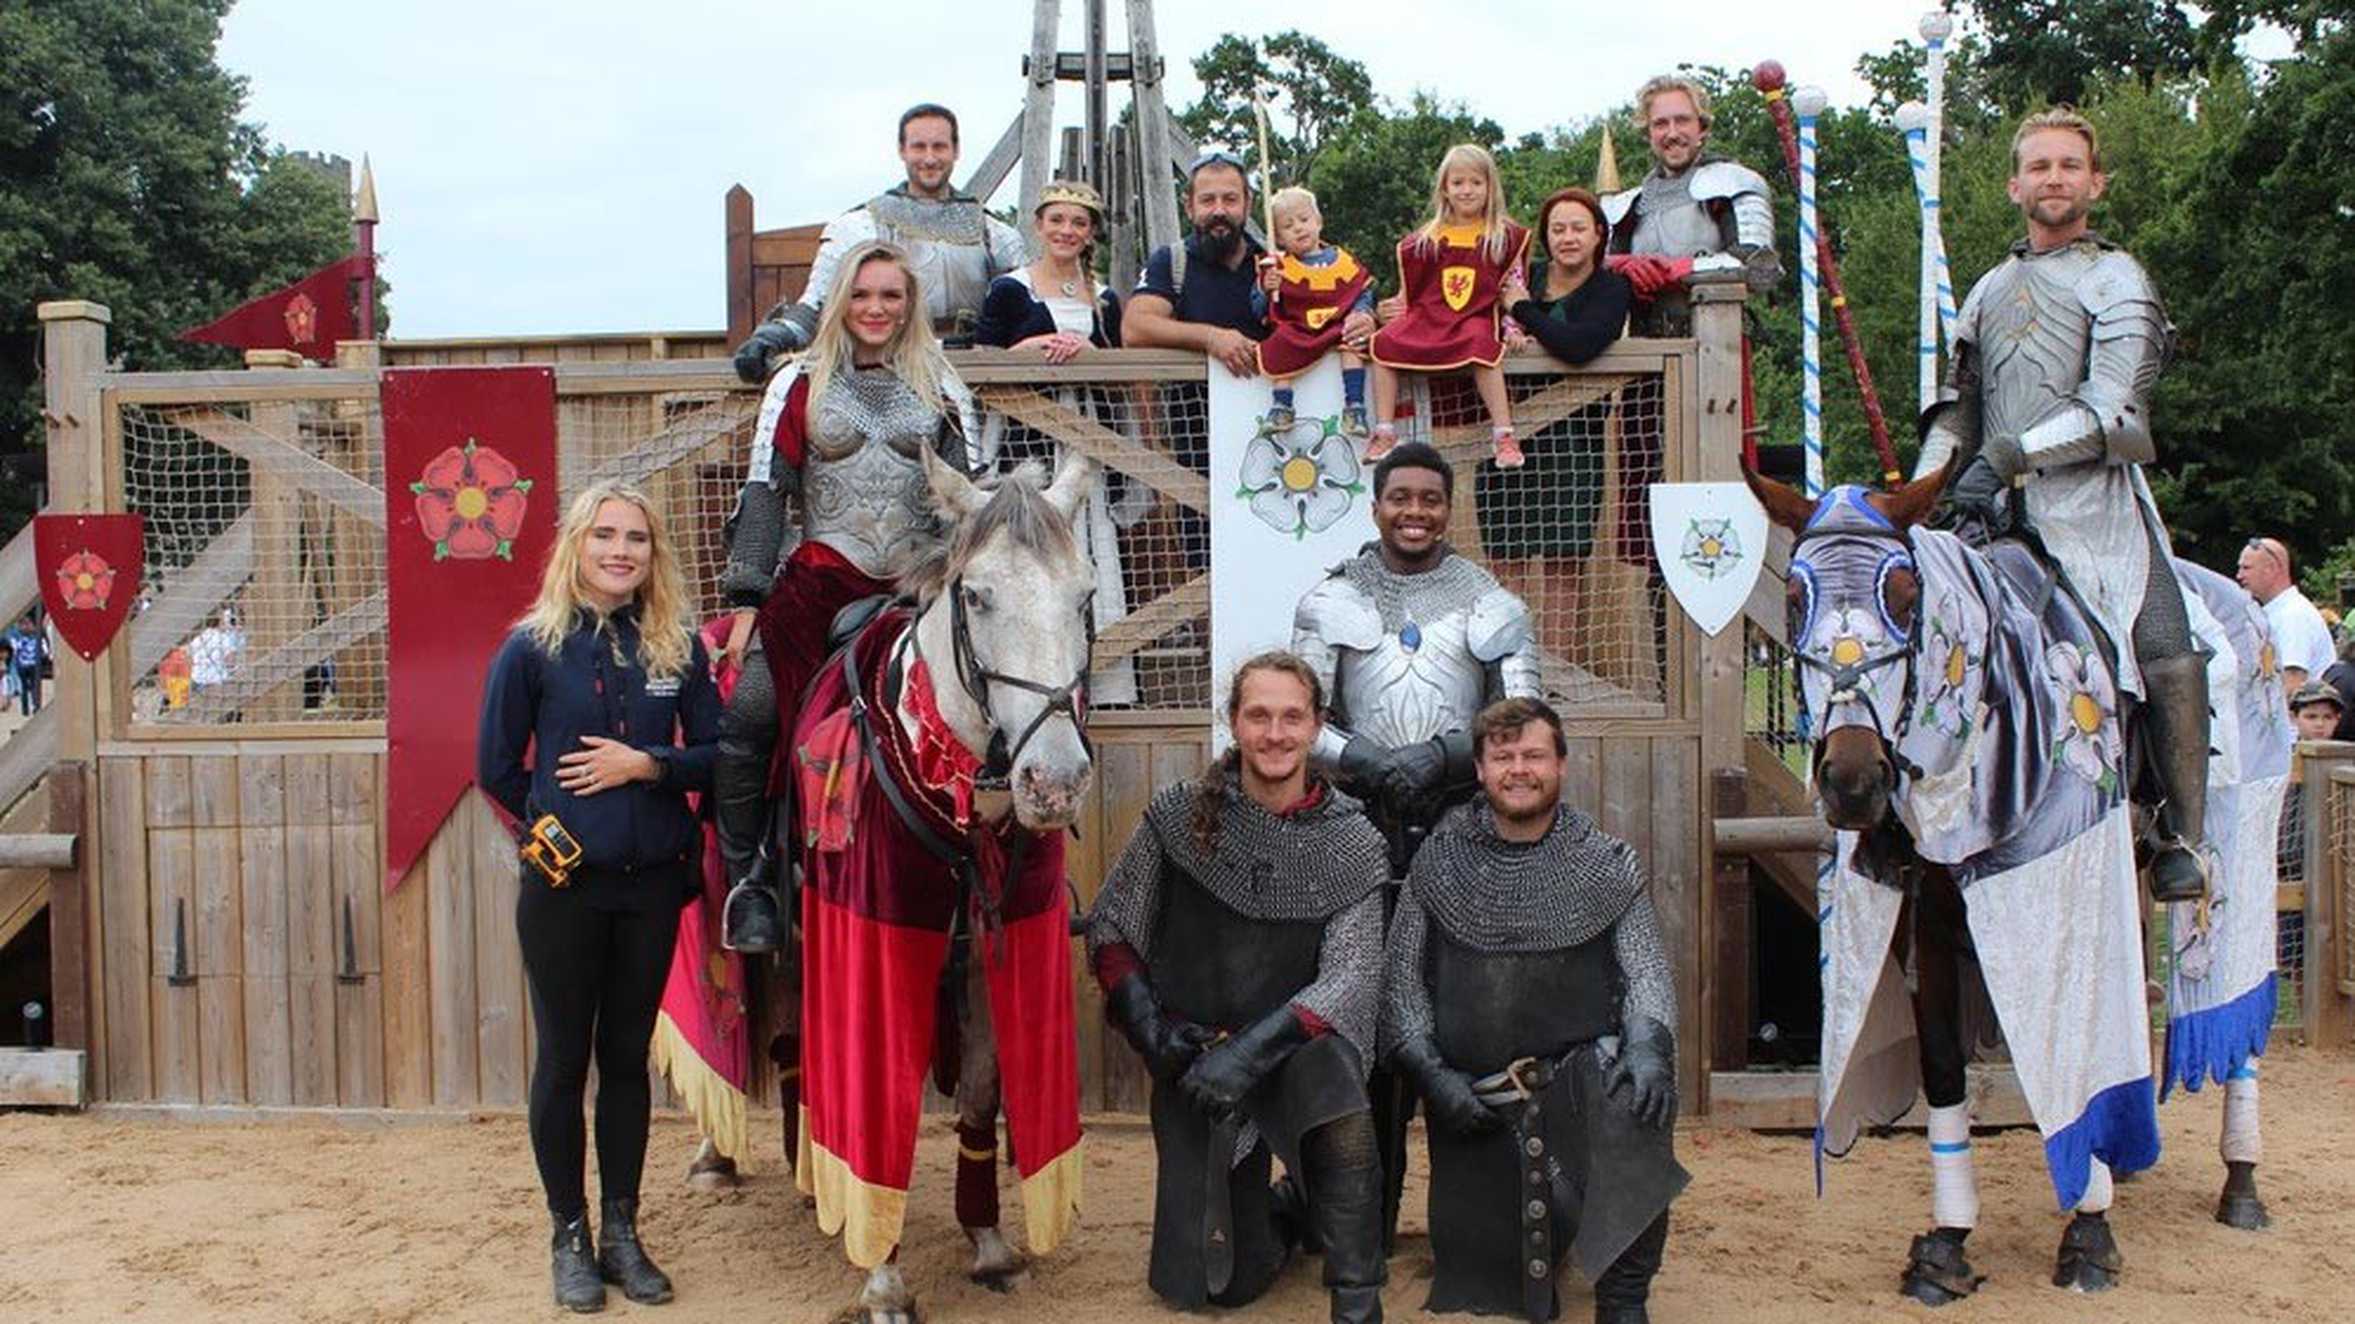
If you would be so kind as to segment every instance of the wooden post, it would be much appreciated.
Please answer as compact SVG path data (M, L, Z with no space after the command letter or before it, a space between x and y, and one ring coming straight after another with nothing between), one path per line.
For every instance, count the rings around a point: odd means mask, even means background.
M1033 39L1026 65L1027 84L1024 107L1018 216L1026 219L1034 213L1040 193L1050 177L1054 144L1054 115L1057 73L1060 0L1034 0ZM1038 242L1034 234L1030 239L1034 258L1037 254Z
M1741 339L1745 286L1737 280L1697 282L1691 290L1696 344L1692 380L1681 383L1681 391L1662 393L1666 406L1681 411L1690 466L1684 473L1688 481L1738 480L1741 445ZM1742 630L1730 625L1712 638L1702 638L1687 620L1680 627L1698 641L1701 776L1712 780L1721 771L1744 768ZM1719 999L1737 997L1737 991L1721 987L1718 972L1705 966L1701 973L1699 1024L1707 1036L1720 1022ZM1702 897L1698 917L1698 952L1717 952L1715 896ZM1704 888L1716 892L1716 856L1713 827L1703 824ZM1701 1061L1715 1060L1715 1045L1703 1044ZM1696 1098L1695 1112L1706 1113L1706 1095ZM1696 1081L1706 1088L1705 1072Z
M739 182L725 194L724 209L727 338L730 348L742 344L757 324L763 310L755 306L752 253L754 226L753 196Z
M106 368L106 330L112 315L105 305L79 300L40 303L36 314L43 325L44 421L47 426L47 510L52 513L105 511L103 401L94 378ZM82 862L72 882L53 876L51 922L57 924L61 897L74 913L68 918L69 933L52 932L53 996L63 1004L68 986L77 1005L79 1046L95 1049L105 1036L104 1006L91 1000L88 990L101 987L105 975L104 934L89 918L98 913L102 871L89 856L86 838L77 857ZM59 794L58 781L73 781L74 794L86 809L89 795L81 780L94 765L102 692L107 683L106 657L93 664L67 648L54 657L56 687L48 704L58 729L52 795ZM102 1052L92 1058L99 1072L107 1069Z
M2323 756L2309 744L2302 758L2306 834L2305 855L2304 969L2300 993L2306 1042L2332 1050L2345 1046L2349 1031L2348 1002L2339 989L2339 947L2346 941L2343 918L2337 914L2343 876L2355 863L2344 859L2335 848L2334 799L2355 800L2355 762Z
M296 612L303 599L300 561L301 497L298 489L256 465L250 472L251 508L255 517L255 572L239 616L246 640L238 661L249 667L310 627L309 612ZM251 426L295 449L301 449L296 404L287 400L261 400L250 405ZM246 721L279 721L299 716L303 680L298 674L292 681L255 696L242 710ZM247 350L244 356L248 369L296 369L305 365L302 357L290 350Z
M1750 860L1729 850L1715 853L1710 882L1711 892L1715 1003L1710 1030L1712 1071L1739 1071L1746 1068L1749 1031L1753 1018L1751 1004L1752 977ZM1716 769L1710 775L1712 813L1719 823L1746 815L1747 808L1747 773L1740 769Z
M385 583L383 563L385 541L382 529L354 515L316 503L329 531L327 610L332 615L359 603ZM362 714L382 715L385 703L384 646L350 648L336 658L336 690L340 707ZM380 427L370 425L378 414L373 400L359 399L337 403L338 416L348 424L344 444L327 458L341 468L382 488ZM339 368L377 371L382 365L383 346L378 340L339 342L336 363Z
M51 869L48 914L51 948L51 994L53 1045L58 1048L92 1050L96 1047L91 1031L91 1008L97 1001L89 975L89 897L84 894L92 851L86 778L91 765L78 761L61 761L53 765L47 780L49 799L48 831L52 834L70 834L75 838L71 862Z
M1173 161L1170 147L1172 123L1163 88L1164 64L1159 53L1151 0L1127 0L1127 22L1132 64L1132 90L1137 148L1134 173L1143 213L1145 253L1182 240L1174 185L1181 163Z

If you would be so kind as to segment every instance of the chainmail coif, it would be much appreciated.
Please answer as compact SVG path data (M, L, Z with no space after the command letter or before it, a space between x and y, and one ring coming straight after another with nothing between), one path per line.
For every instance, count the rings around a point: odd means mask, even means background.
M1574 947L1609 932L1624 989L1620 1019L1639 1013L1672 1028L1676 1025L1673 978L1639 861L1629 844L1600 830L1586 814L1561 805L1547 834L1535 842L1510 842L1497 835L1493 811L1484 796L1449 812L1418 852L1389 935L1382 1043L1385 1051L1404 1039L1432 1033L1433 1023L1424 971L1424 947L1432 924L1463 948L1492 953L1546 952Z

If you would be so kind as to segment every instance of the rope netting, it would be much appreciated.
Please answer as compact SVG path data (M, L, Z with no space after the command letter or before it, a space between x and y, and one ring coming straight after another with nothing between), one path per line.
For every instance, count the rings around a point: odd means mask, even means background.
M380 414L370 399L120 405L122 507L146 516L145 588L130 634L132 725L380 719L384 713L385 632ZM1655 713L1669 700L1669 632L1664 591L1651 555L1643 484L1663 478L1667 418L1657 375L1513 377L1514 406L1529 465L1505 475L1488 463L1489 425L1466 380L1442 378L1410 396L1416 411L1405 432L1435 442L1459 470L1453 540L1530 604L1550 695L1566 708ZM980 386L982 454L999 472L1075 448L1103 462L1105 481L1085 512L1083 534L1097 571L1095 705L1110 710L1197 712L1210 704L1208 501L1219 484L1209 472L1209 410L1202 382L1178 380ZM558 395L558 439L563 497L596 479L626 480L652 497L677 545L699 620L724 612L725 524L740 487L760 398L753 390L647 390Z

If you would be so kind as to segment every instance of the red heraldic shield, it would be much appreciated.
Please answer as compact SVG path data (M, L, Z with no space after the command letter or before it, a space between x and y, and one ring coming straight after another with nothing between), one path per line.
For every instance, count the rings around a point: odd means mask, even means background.
M359 337L351 292L352 281L367 278L368 260L355 255L332 263L294 284L245 302L211 323L179 332L181 340L222 344L241 349L287 349L321 362L333 358L337 342Z
M552 369L543 367L389 369L381 377L387 499L388 676L385 862L387 891L396 886L474 778L476 740L484 674L489 661L535 595L557 522L556 423Z
M62 639L85 661L93 660L109 646L139 594L143 561L143 517L137 514L43 514L35 518L36 572L44 604Z

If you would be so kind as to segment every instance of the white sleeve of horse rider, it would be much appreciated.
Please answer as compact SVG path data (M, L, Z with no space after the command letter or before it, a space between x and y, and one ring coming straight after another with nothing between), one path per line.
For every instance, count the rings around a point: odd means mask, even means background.
M872 215L862 206L842 214L826 224L801 297L783 313L782 320L798 334L802 346L806 347L814 337L820 313L842 258L851 249L876 237Z
M2174 333L2155 289L2138 263L2125 253L2113 251L2104 255L2077 286L2078 300L2091 319L2085 377L2071 397L2020 435L2021 448L2029 466L2040 470L2094 462L2115 464L2148 463L2157 458L2149 418L2149 392L2169 359Z

